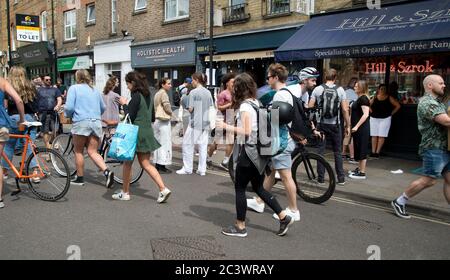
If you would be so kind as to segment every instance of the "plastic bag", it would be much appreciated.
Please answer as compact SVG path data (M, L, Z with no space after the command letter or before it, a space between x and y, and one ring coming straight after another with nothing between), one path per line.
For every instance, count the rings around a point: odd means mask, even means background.
M134 159L136 148L139 127L135 125L131 124L131 122L128 115L125 118L124 122L120 123L119 124L114 135L113 134L112 140L108 154L108 157L123 161L129 161Z

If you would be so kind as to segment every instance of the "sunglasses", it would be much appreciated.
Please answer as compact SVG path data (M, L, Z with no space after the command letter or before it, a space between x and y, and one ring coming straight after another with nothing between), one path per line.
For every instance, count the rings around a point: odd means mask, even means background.
M276 76L274 75L269 75L271 76L267 76L266 79L267 81L271 79L269 78L272 78Z
M43 81L51 81L51 79L46 79Z

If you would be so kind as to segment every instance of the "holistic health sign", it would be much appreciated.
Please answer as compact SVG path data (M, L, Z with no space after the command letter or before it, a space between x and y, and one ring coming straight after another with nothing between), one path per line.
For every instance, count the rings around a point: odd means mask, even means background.
M89 69L90 67L90 60L89 56L79 56L77 57L76 57L59 58L57 62L58 70L61 71L69 71L83 69Z
M131 47L131 55L132 67L148 67L182 65L195 65L195 42L192 40L186 40L182 41L144 45L136 45Z
M16 27L17 39L18 41L35 42L40 42L40 33L39 16L16 14Z

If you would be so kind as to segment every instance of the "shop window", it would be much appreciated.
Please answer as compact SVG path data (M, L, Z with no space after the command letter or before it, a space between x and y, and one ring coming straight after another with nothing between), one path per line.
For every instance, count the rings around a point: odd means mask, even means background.
M76 26L76 10L69 10L71 11L64 12L64 39L65 41L70 40L75 40L77 35Z
M189 15L189 0L165 0L165 21L169 21L178 19L187 18Z
M47 23L48 15L47 11L43 11L41 14L41 32L42 40L40 41L48 41L48 34Z
M135 3L135 11L143 10L147 8L147 0L136 0Z
M86 21L88 24L92 24L95 23L96 18L95 5L96 4L90 4L86 6L86 11L87 17Z

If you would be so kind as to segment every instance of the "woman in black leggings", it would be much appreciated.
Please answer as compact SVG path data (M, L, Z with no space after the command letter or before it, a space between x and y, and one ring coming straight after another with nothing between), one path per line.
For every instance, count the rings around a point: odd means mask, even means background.
M235 179L236 205L237 217L236 224L222 230L223 234L230 236L245 237L247 234L245 223L247 204L245 192L249 182L251 182L253 189L257 194L280 218L280 227L277 234L281 236L285 235L289 226L293 223L293 219L285 213L274 196L263 188L264 173L268 160L260 156L256 145L250 145L257 142L257 135L258 128L257 117L257 113L252 104L259 107L259 103L256 99L257 89L254 81L248 74L244 73L237 76L234 83L233 108L237 110L237 127L223 123L217 123L216 129L222 129L233 132L237 135L235 142L233 154L233 162L235 166Z

